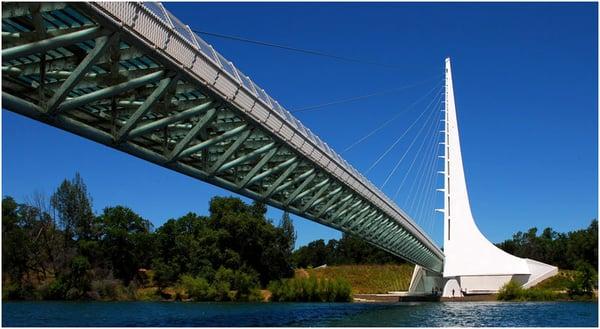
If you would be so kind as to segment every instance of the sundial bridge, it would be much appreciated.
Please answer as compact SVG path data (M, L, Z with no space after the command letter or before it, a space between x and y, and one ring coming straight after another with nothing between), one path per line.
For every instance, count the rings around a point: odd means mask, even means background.
M470 212L460 148L450 60L446 58L445 77L444 182L444 251L394 202L234 65L158 3L144 2L43 3L4 3L2 7L2 107L208 183L218 186L344 232L351 233L388 252L417 265L410 288L412 293L427 292L434 286L444 287L444 295L493 292L510 279L518 279L527 287L557 272L555 267L510 255L498 249L479 232Z

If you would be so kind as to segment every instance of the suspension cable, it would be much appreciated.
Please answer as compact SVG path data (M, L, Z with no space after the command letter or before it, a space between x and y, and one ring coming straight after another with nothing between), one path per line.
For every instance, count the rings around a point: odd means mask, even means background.
M414 201L414 199L410 197L413 195L413 190L414 188L419 186L420 185L416 185L418 179L422 177L421 173L424 171L428 163L427 161L433 157L431 156L427 156L422 159L423 163L423 164L419 166L419 168L415 174L415 178L411 180L411 182L410 186L407 191L406 196L404 200L406 204L406 208L408 212L409 204L408 206L409 200L413 205ZM430 149L429 147L429 152L432 152L426 154L435 154L435 146L432 142ZM415 194L418 190L418 187L416 192L415 190Z
M424 174L420 177L417 191L417 195L421 196L423 194L427 191L426 185L429 181L429 174L434 167L437 160L436 156L431 156L429 163L425 168ZM415 205L417 198L413 198L410 206L411 212L412 210L416 216L419 208L423 198L420 197ZM437 151L439 144L434 144L433 147L435 154ZM416 205L416 208L412 207Z
M364 95L352 97L344 99L308 106L297 108L289 111L292 113L308 112L317 110L325 107L347 103L356 101L376 96L387 94L404 90L420 85L438 78L441 76L437 75L421 81L411 84L390 89L388 89Z
M439 125L439 121L438 124L434 124L433 129L433 135L431 136L429 140L429 144L425 143L426 139L423 139L423 141L420 146L419 149L413 158L410 165L401 181L394 195L393 199L396 200L400 191L409 175L416 162L420 155L422 150L426 151L431 149L431 144L435 141L435 137L437 134L436 130ZM427 147L425 148L425 144L427 144Z
M426 108L417 118L395 141L368 169L366 172L367 174L389 153L412 128L423 116L427 111L433 102L436 98L435 97L432 101Z
M353 58L332 54L314 50L300 48L257 40L219 33L197 30L192 29L192 31L198 34L209 35L215 37L263 46L281 49L311 55L330 58L341 61L351 62L383 67L390 69L406 69L399 66Z
M428 170L428 173L424 174L429 176L424 186L424 191L425 197L419 200L417 204L416 213L420 218L424 216L423 213L426 209L431 199L435 196L437 192L435 189L435 179L437 174L436 169L437 158L436 155L440 145L436 140L435 148L434 146L435 151L432 157L432 161L431 165ZM429 224L426 221L425 224ZM430 216L426 217L429 218Z
M431 90L421 97L401 110L395 115L390 119L385 121L379 126L374 129L356 141L349 146L342 150L341 154L343 154L350 150L357 145L361 143L370 137L374 134L382 129L389 124L394 121L407 111L413 108L417 104L419 103L427 97L440 86L436 85Z
M417 133L404 153L400 158L396 164L393 169L388 175L381 188L383 189L393 175L396 171L408 153L412 148L414 144L417 140L420 135L428 125L424 124ZM433 111L428 118L429 120L431 117L436 112L434 111ZM434 126L436 122L432 122L431 125ZM434 106L434 110L438 107ZM427 139L424 136L423 140Z

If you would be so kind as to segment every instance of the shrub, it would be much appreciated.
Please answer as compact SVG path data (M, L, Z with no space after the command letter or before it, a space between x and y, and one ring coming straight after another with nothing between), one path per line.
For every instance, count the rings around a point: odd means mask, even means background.
M55 300L64 299L66 294L67 286L62 279L58 278L48 283L41 287L40 292L42 299L49 300Z
M230 285L228 282L218 281L214 281L211 287L211 293L213 293L213 300L216 301L226 301L231 300L229 292L230 292Z
M230 282L231 286L231 289L236 291L233 299L240 301L257 301L262 299L258 283L258 273L248 273L240 271L234 271L232 279Z
M150 287L154 286L154 276L155 274L153 270L151 270L140 268L137 272L135 277L134 280L138 286L143 287Z
M238 270L233 270L221 267L215 274L212 286L214 287L215 295L215 300L253 301L263 300L258 286L259 276L256 272L250 269Z
M19 294L18 293L20 288L18 284L14 283L3 283L2 286L2 298L3 300L10 299L18 299Z
M352 301L352 289L349 283L343 279L338 279L333 281L334 286L335 288L333 289L335 293L334 301L337 302L347 302Z
M198 277L193 277L190 275L183 275L180 280L183 287L187 293L188 297L198 301L212 300L214 297L214 289L212 289L209 283L204 278Z
M312 277L308 278L297 278L272 281L268 287L272 294L271 301L288 302L292 301L311 302L347 302L352 300L352 291L348 282L342 279L318 279Z
M175 269L171 266L159 260L155 259L153 262L152 267L154 271L154 276L153 278L155 283L161 288L165 288L171 283L175 282L177 278L177 274Z
M40 289L36 290L34 286L30 284L24 283L26 284L10 283L3 283L2 288L2 298L12 300L27 300L38 299L40 296Z
M141 288L137 289L134 296L135 296L135 300L144 301L155 301L160 299L160 295L158 293L158 288L154 287L149 287L147 288Z
M518 282L512 280L504 285L499 291L497 298L499 300L512 301L510 300L529 301L548 301L557 299L561 294L548 289L536 288L523 289Z
M80 290L77 288L73 287L68 290L67 291L65 295L65 299L70 300L76 300L80 299L84 296L84 292Z
M597 274L594 268L589 264L585 262L579 262L576 269L577 273L574 280L570 284L567 290L570 297L581 296L589 296L593 295L593 290L597 285Z
M65 289L65 299L72 300L81 299L90 288L90 276L89 271L91 266L87 258L83 256L76 256L71 259L69 264L70 272L66 275L65 279L67 287Z
M246 298L245 301L254 302L258 302L263 301L263 296L260 289L258 288L255 288L251 289Z
M112 279L103 279L101 280L95 280L91 282L91 293L98 296L101 300L118 300L125 299L125 288L120 280Z
M523 294L523 289L519 283L513 280L510 281L503 286L502 286L498 293L497 298L499 300L518 300Z

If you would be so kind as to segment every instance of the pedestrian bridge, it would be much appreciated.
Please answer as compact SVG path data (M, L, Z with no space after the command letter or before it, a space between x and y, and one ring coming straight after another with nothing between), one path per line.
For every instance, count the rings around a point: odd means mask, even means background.
M86 3L2 3L2 107L6 109L76 134L173 170L362 238L376 246L433 272L441 273L444 257L442 251L410 217L383 193L248 77L158 3L112 2Z

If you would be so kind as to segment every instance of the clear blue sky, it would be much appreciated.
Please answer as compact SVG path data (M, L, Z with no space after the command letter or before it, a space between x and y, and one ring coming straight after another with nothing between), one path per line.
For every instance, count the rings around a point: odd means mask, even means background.
M566 231L586 227L597 214L597 123L598 79L597 8L596 3L574 4L413 4L409 3L361 4L272 3L246 4L167 3L166 7L192 28L277 43L393 65L395 69L332 60L210 37L204 38L287 108L292 109L411 84L443 73L443 59L452 56L455 88L464 160L473 213L482 232L494 242L509 238L514 232L534 226ZM34 190L50 195L62 179L80 171L92 194L96 212L109 205L125 204L158 226L166 220L192 211L205 215L210 197L231 193L3 110L2 131L2 193L23 202ZM336 149L340 151L424 94L433 86L433 82L402 91L310 112L297 113L298 118ZM345 158L363 172L412 120L409 113L346 154ZM299 245L321 238L326 239L340 237L336 231L294 216ZM368 177L380 186L403 151L400 144ZM430 232L435 240L440 241L441 223L439 219ZM393 195L401 175L397 175L384 191ZM282 212L270 208L268 215L278 221Z

